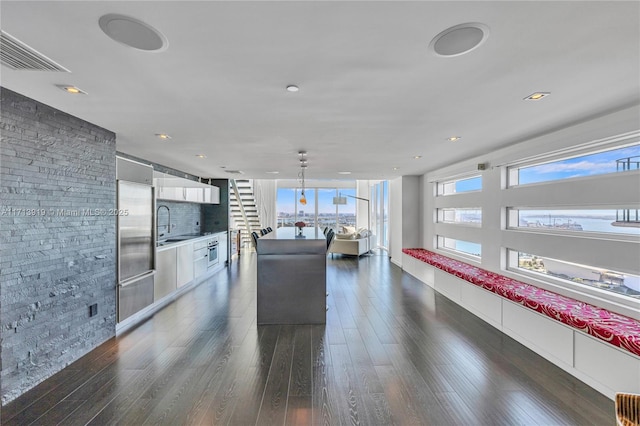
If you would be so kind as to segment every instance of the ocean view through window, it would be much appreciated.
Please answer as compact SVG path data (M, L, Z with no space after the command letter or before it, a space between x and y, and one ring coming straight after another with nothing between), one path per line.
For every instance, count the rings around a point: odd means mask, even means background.
M441 208L437 210L437 217L438 222L480 226L482 222L482 210L479 208Z
M640 276L621 272L595 266L584 265L512 250L509 250L509 267L514 269L555 278L576 285L585 285L640 300Z
M534 231L562 231L585 232L640 235L640 224L635 215L640 210L640 206L630 209L579 209L572 210L564 209L532 209L508 208L508 215L509 227ZM631 211L629 220L623 220L625 211Z

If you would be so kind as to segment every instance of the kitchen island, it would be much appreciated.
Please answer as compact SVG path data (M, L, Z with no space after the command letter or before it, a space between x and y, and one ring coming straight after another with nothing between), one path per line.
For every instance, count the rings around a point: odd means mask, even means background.
M317 228L303 228L302 236L298 236L298 228L284 227L258 238L257 243L257 319L258 325L271 324L326 324L326 263L327 241L321 230Z

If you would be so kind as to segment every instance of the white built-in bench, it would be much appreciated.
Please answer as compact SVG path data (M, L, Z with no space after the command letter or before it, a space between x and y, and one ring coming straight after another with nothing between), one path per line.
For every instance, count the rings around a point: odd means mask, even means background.
M404 270L445 296L612 399L616 392L640 393L640 321L489 271L421 248L403 249L402 265Z

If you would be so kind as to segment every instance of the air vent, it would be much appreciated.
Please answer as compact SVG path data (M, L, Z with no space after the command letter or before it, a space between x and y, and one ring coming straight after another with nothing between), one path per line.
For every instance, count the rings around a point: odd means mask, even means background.
M245 173L239 170L225 170L226 173L231 174L243 174Z
M15 70L30 70L43 71L66 72L70 71L15 38L4 31L1 31L0 40L0 59L2 64Z

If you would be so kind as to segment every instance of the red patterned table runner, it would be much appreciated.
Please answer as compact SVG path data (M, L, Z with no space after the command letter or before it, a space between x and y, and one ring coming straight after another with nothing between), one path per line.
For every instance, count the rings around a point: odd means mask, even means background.
M422 261L462 279L563 323L632 353L640 357L640 322L625 316L528 284L477 267L424 249L417 248L403 249L403 253Z

